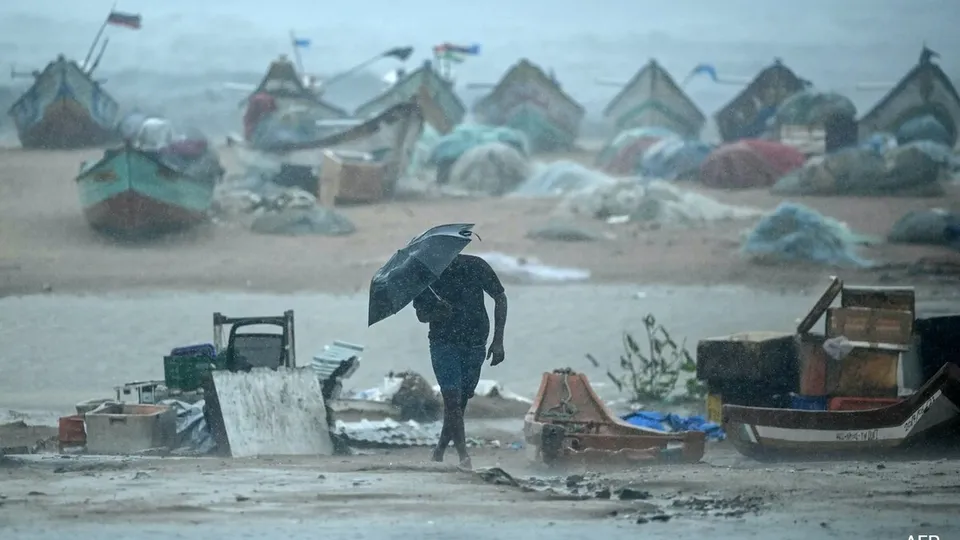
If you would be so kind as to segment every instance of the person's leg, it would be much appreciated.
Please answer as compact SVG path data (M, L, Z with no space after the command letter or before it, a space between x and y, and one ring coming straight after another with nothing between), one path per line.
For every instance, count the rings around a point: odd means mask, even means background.
M481 376L481 371L486 355L486 349L483 345L478 347L461 347L458 354L461 367L459 406L460 417L457 426L458 431L453 434L453 441L456 446L461 441L463 452L458 449L462 467L471 468L471 462L466 450L465 425L464 416L469 399L473 397Z
M431 362L440 388L444 406L443 425L438 443L431 456L434 461L442 462L445 451L451 440L455 440L455 427L459 418L462 423L462 416L460 407L461 397L460 389L462 376L456 348L446 344L438 343L430 343Z
M461 355L461 410L465 412L468 402L474 395L480 379L482 367L486 357L486 349L483 345L478 347L465 347Z

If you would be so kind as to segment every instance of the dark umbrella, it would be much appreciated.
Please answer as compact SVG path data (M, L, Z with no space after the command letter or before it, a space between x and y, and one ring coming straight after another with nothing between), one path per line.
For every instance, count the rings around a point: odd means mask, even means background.
M472 239L474 224L448 224L434 227L410 241L408 245L398 251L374 275L371 281L369 300L368 319L369 326L397 313L428 288L450 265Z

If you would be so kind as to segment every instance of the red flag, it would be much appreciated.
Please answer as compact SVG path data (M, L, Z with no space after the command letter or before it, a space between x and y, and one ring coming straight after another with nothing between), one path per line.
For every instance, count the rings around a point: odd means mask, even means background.
M131 14L119 12L111 12L108 16L106 23L114 25L126 27L132 29L141 29L141 15L137 14Z

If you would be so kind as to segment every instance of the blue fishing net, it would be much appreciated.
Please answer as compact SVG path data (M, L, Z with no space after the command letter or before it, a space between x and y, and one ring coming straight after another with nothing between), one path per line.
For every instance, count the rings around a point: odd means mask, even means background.
M872 266L872 262L862 258L856 252L857 245L871 242L867 238L853 233L843 224L803 205L784 201L772 213L761 219L746 239L742 249L745 254L762 261L775 262L810 262L829 266L840 267L866 268Z
M452 163L472 148L491 142L499 142L512 147L525 156L529 156L529 146L526 136L517 130L505 127L496 127L477 124L461 124L449 133L441 137L434 145L426 164L437 165L445 162Z

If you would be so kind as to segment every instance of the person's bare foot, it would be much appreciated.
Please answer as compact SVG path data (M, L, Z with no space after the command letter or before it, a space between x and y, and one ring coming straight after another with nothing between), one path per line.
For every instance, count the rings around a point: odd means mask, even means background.
M462 470L468 471L472 470L472 462L470 457L461 458L458 468Z
M444 454L443 450L439 448L435 448L432 453L431 459L435 462L443 462L444 458Z

